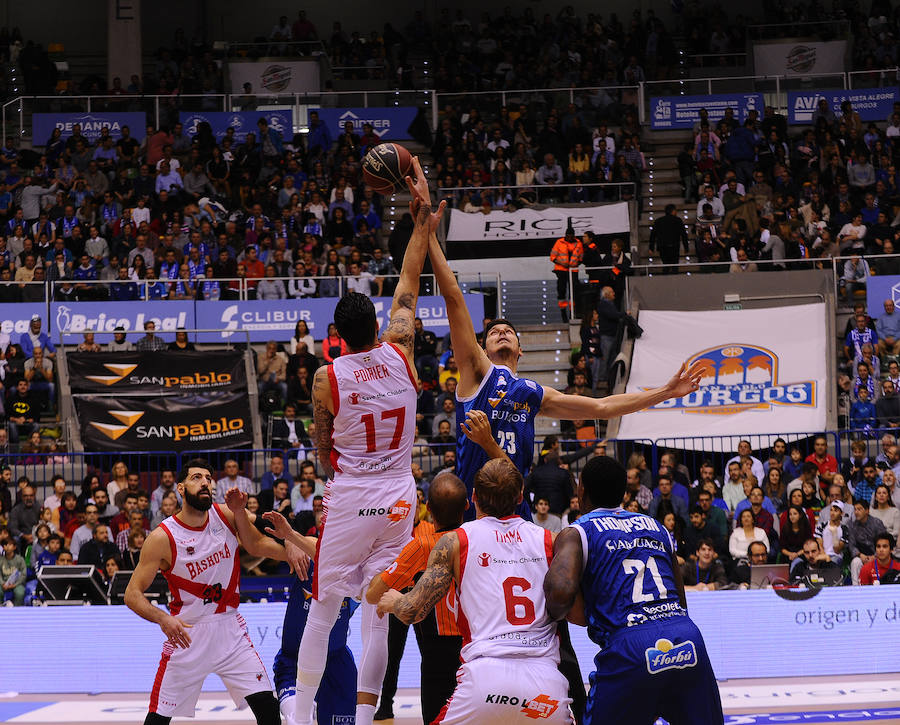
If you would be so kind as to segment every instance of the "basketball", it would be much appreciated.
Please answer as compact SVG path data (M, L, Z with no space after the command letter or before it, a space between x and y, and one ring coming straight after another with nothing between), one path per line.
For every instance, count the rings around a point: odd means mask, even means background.
M376 192L383 195L389 195L405 187L405 177L411 173L412 167L412 158L409 152L401 145L392 143L383 143L374 147L368 152L363 160L362 165L364 180Z

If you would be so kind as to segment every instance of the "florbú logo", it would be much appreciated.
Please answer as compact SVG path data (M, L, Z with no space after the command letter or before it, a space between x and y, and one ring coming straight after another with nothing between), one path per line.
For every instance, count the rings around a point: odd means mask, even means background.
M758 346L733 343L707 349L693 355L687 361L688 368L698 361L706 365L698 390L681 398L668 400L653 406L650 410L670 410L675 409L690 413L730 415L750 410L768 410L775 405L816 407L816 381L804 381L783 383L778 380L778 358L772 351Z
M675 646L669 639L660 639L656 641L655 646L647 649L645 653L647 669L650 674L654 674L671 669L682 669L695 666L698 662L694 643L689 640Z

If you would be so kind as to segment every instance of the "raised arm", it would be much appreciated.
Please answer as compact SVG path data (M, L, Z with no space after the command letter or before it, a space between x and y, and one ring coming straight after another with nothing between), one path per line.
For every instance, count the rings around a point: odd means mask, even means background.
M665 386L637 393L628 393L610 396L602 399L596 399L583 396L563 394L553 388L543 387L544 395L540 413L545 416L567 420L600 419L610 419L638 411L652 406L669 399L681 397L698 389L700 380L706 364L698 361L688 370L685 363Z
M280 561L287 561L287 555L284 547L273 539L262 534L252 523L246 505L248 497L246 493L235 487L226 492L225 499L228 509L224 512L227 518L232 520L236 529L240 543L247 552L253 556L269 558Z
M435 277L446 305L451 331L451 344L460 374L459 389L462 395L473 394L490 368L491 364L484 351L478 343L469 312L455 276L450 268L440 244L435 234L429 236L428 249Z
M389 324L381 339L399 345L411 362L413 361L414 321L420 278L427 250L429 229L437 226L446 204L442 202L437 212L432 214L430 195L426 178L417 157L413 157L413 166L416 176L415 182L409 177L405 177L413 197L410 207L415 223L414 229L402 263L399 280L393 297Z
M411 624L422 621L458 578L459 562L459 540L456 532L448 532L441 537L430 554L427 568L411 591L404 595L393 588L383 595L378 605L378 613L382 616L387 613L392 613L405 624Z
M315 444L317 448L317 458L327 478L331 479L335 475L331 462L333 428L334 424L334 415L332 395L328 372L330 366L324 365L317 369L314 378L312 391L313 413L316 429Z
M126 605L139 616L148 621L157 624L172 644L176 647L186 648L190 646L191 639L187 632L191 625L171 615L165 610L150 603L143 593L151 584L160 569L166 570L172 565L168 559L171 555L170 543L163 529L157 528L148 536L142 549L140 559L127 585L124 600Z
M553 558L544 580L544 590L548 615L555 620L565 620L575 604L581 589L581 579L583 568L583 556L581 536L573 526L563 530L556 538L553 549Z

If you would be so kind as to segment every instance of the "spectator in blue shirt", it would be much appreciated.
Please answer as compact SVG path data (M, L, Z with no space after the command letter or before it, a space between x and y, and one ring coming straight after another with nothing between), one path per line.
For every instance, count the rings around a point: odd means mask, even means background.
M878 333L874 330L868 327L865 314L857 314L855 319L856 323L856 327L848 332L845 339L844 348L845 356L848 361L855 361L862 358L862 347L867 343L878 346L879 338Z
M138 285L130 279L127 267L121 266L119 269L119 275L116 281L110 285L110 298L114 301L125 301L138 300L140 296Z
M886 299L883 303L885 314L879 317L876 323L876 330L878 337L877 344L877 348L879 356L890 355L888 354L897 355L900 351L900 313L896 312L894 303L892 299Z
M371 209L369 202L363 198L359 204L360 211L353 219L354 232L359 234L359 223L364 220L368 226L369 230L375 231L381 228L382 224L381 217Z
M48 334L41 331L42 321L39 315L32 315L29 331L20 335L19 344L26 359L33 357L33 351L36 346L41 347L47 357L55 358L56 353L55 348Z
M257 122L259 133L259 139L263 157L266 158L271 158L279 156L283 153L283 145L280 133L273 128L270 128L265 118L261 116Z
M294 484L294 480L291 474L285 469L283 456L277 454L270 457L269 470L262 475L260 482L260 490L272 489L275 480L284 479L288 484L290 490Z
M867 388L861 387L858 391L858 400L851 406L850 413L850 428L857 429L874 428L876 424L876 410L875 406L869 399L869 392Z
M317 111L309 111L309 131L307 137L307 146L309 154L313 156L320 154L326 154L330 149L333 143L330 132L325 123L320 120Z

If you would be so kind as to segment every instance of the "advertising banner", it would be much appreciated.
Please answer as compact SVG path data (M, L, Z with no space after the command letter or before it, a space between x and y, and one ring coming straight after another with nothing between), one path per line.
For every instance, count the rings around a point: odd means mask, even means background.
M623 439L737 435L776 431L784 433L819 431L825 427L827 372L825 357L809 351L826 349L825 307L821 303L769 309L714 311L642 311L638 320L644 334L635 342L634 355L626 392L639 392L662 385L683 363L703 362L706 368L698 390L682 398L668 400L642 411L623 417L618 436ZM775 317L793 331L789 336L773 334L772 321Z
M885 314L884 305L884 300L892 300L900 308L900 275L872 275L867 278L867 312L874 320ZM842 271L840 265L838 269L839 275Z
M121 137L122 126L128 126L132 138L142 142L146 135L146 114L142 112L107 113L101 112L88 112L84 113L32 113L32 134L35 144L44 145L55 128L59 128L64 139L72 135L74 125L80 124L82 134L90 143L95 144L99 140L102 128L108 127L110 135L117 140Z
M797 678L896 673L896 648L884 644L895 639L900 617L896 587L847 587L821 588L817 593L788 591L783 597L773 590L702 592L687 592L688 608L703 636L716 678L722 681L743 678L758 671L760 653L779 652L788 641L801 652L827 652L837 641L854 643L837 657L771 657L764 670L768 678ZM150 688L158 667L158 657L151 655L161 649L164 637L158 626L140 619L125 606L19 607L4 609L1 616L6 631L18 633L4 643L4 656L17 665L4 671L4 687L22 693L58 692L62 684L46 679L46 663L32 653L52 650L59 645L59 632L66 631L66 644L73 651L93 651L98 631L104 632L104 656L92 667L71 667L62 686L69 692L133 692L136 687ZM891 681L880 678L823 687L820 682L805 680L753 687L741 697L746 708L770 706L769 699L753 700L772 694L781 707L787 702L814 707L822 705L824 697L837 693L848 697L837 702L862 703L869 707L897 701L897 687ZM272 677L271 666L281 645L286 604L271 600L267 603L243 603L240 608L251 640ZM419 688L421 658L415 639L409 637L399 665L399 688ZM593 659L598 650L583 627L570 627L571 639L585 682L593 668ZM198 702L198 720L247 720L247 713L234 713L230 699L217 711L200 719L201 708L208 707L208 700ZM129 701L134 707L125 714L104 711L104 720L143 722L147 702ZM802 716L783 712L777 719L761 720L762 715L730 720L734 725L764 722L815 722ZM12 722L99 722L99 717L62 718L43 715L14 718ZM360 627L353 623L347 642L358 663L361 651ZM747 622L765 622L754 630L754 647L735 646L747 633ZM225 688L218 676L210 675L203 687L203 692L222 692ZM732 711L738 703L723 690L723 703ZM128 677L123 677L119 662L128 661ZM846 718L848 722L861 722L865 717ZM10 705L28 705L14 700Z
M368 123L372 125L375 133L383 140L407 140L412 138L408 131L418 112L417 107L373 107L371 108L322 108L316 109L321 120L328 126L333 139L343 133L345 124L349 121L353 124L354 132L360 136L363 132L363 124Z
M293 138L292 109L286 108L273 110L222 112L180 112L179 119L183 126L184 133L189 136L197 135L199 123L204 122L209 123L217 141L221 141L225 136L228 127L234 128L235 139L242 143L248 133L255 133L258 144L260 140L257 123L260 118L265 118L270 128L281 134L283 140L289 140Z
M757 110L761 116L765 105L762 93L735 93L692 96L668 96L651 98L651 128L658 129L692 128L699 120L699 112L701 108L707 109L711 127L725 116L726 108L732 108L739 123L743 123L750 110Z
M51 326L46 318L47 307L45 303L31 303L19 302L17 303L0 303L0 332L10 335L11 343L17 343L21 335L29 330L32 315L39 315L42 319L42 331L49 333ZM54 336L54 342L58 339Z
M843 39L823 42L754 42L753 49L755 75L804 76L832 73L843 73L848 43Z
M231 350L219 350L213 355L200 351L68 353L66 357L71 388L74 393L171 394L183 394L192 392L231 391L244 390L247 383L243 352Z
M511 212L501 210L493 211L488 214L464 212L458 209L451 209L447 241L452 242L505 241L545 239L556 239L564 236L567 227L573 227L577 236L588 230L603 234L626 233L630 230L627 202L598 205L579 205L568 207L524 208Z
M50 303L54 342L58 340L60 332L68 333L65 337L66 344L78 344L77 334L94 330L96 343L103 344L112 341L114 328L121 326L127 331L127 340L136 343L144 334L144 323L151 320L156 323L156 335L171 343L178 328L212 330L217 332L188 333L192 342L246 341L244 330L248 331L252 342L288 341L299 320L305 320L314 338L322 339L327 333L338 297L267 301L195 301L165 300L117 302L114 307L104 302ZM425 327L441 337L450 331L444 299L439 296L419 296L416 312ZM23 332L27 329L32 309L43 316L45 305L0 304L0 315L7 308L17 316L5 326L14 325ZM484 298L481 294L467 293L464 297L476 330L480 330L484 312ZM387 326L392 301L391 297L372 297L381 330Z
M84 446L86 450L97 451L122 450L127 451L158 450L226 449L253 445L252 424L247 393L215 393L159 397L113 397L88 395L76 397L75 402Z
M305 320L314 339L321 340L326 336L328 326L332 321L338 298L315 298L283 301L196 302L196 328L222 330L217 333L198 333L197 338L199 342L220 342L231 339L241 341L246 339L240 329L249 330L251 342L264 342L269 340L286 341L292 335L298 321ZM419 296L415 315L422 319L424 327L440 337L450 331L444 299L439 296ZM464 298L476 330L480 330L484 312L483 296L479 294L465 294ZM382 332L388 323L392 297L372 297L379 326Z
M96 343L102 344L113 341L113 329L121 325L128 333L127 340L133 343L143 336L144 323L151 320L155 322L157 335L168 342L174 341L174 331L178 328L194 328L194 303L183 301L122 301L111 304L107 302L53 302L50 306L54 340L58 340L60 333L81 333L94 330ZM68 344L81 342L77 338L67 335L64 340Z
M802 124L812 124L820 99L825 99L836 118L841 115L840 105L847 99L852 103L853 110L859 113L862 121L884 121L892 114L894 102L900 101L900 91L894 87L887 88L856 90L792 91L788 91L788 122L795 125Z
M228 68L232 94L243 94L245 83L251 83L251 94L263 94L318 93L320 89L320 71L318 59L309 57L309 59L284 61L229 61Z

